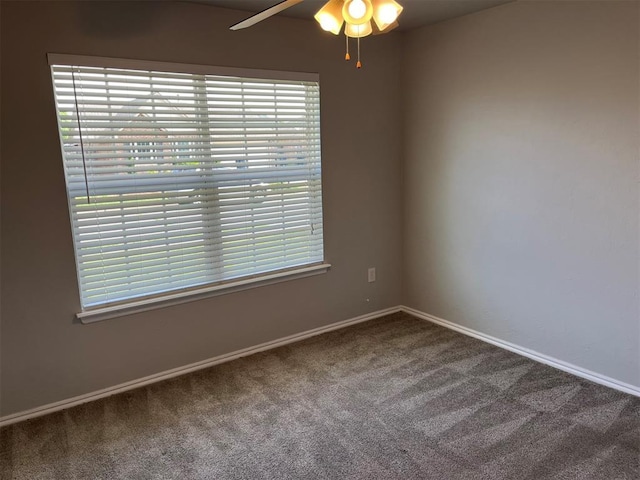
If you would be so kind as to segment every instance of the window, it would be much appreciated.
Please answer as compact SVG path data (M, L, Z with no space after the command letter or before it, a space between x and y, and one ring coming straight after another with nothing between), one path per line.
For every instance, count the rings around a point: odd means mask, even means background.
M319 87L317 75L228 69L82 57L50 55L80 290L83 311L207 287L221 287L245 280L312 267L324 268L321 181Z

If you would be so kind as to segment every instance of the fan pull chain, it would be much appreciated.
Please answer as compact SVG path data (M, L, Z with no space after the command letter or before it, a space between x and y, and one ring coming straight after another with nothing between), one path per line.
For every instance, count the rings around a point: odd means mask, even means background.
M358 69L362 68L362 64L360 60L360 37L358 37L357 40L357 61L356 66Z
M348 61L352 58L351 57L349 51L349 38L345 31L346 49L345 60Z

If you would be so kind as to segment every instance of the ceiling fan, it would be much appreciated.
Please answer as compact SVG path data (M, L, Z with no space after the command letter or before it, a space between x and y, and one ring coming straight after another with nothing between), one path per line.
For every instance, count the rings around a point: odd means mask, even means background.
M350 61L349 46L349 38L357 38L358 56L356 67L361 69L362 65L360 58L360 39L369 35L387 33L398 26L397 20L403 9L401 5L394 0L330 0L313 16L323 29L336 35L340 34L344 24L344 32L346 39L346 52L345 59ZM230 27L231 31L250 27L299 3L304 0L283 0L278 3Z

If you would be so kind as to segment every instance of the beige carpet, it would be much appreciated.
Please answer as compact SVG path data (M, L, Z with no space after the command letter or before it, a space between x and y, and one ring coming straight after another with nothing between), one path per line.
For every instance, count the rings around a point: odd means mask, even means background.
M594 384L404 314L396 314L141 389L12 426L0 430L0 478L4 480L73 479L544 479L608 480L640 478L640 399Z

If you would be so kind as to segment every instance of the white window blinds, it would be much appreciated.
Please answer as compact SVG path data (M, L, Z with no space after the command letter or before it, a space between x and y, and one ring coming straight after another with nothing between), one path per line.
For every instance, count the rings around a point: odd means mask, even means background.
M170 67L136 69L77 65L50 56L83 309L204 285L221 284L235 279L323 263L320 136L319 85L316 81L213 74L173 72Z

